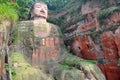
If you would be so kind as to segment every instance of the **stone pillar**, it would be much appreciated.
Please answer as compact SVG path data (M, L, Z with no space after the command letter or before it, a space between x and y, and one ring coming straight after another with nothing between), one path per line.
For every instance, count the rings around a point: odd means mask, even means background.
M100 60L98 60L98 65L105 75L107 79L108 80L120 80L120 74L119 76L120 72L120 68L118 66L118 57L119 59L118 54L118 50L116 45L114 36L112 31L107 31L103 33L100 37L103 44L103 47L104 51L103 49L104 54L102 59Z
M118 54L120 58L120 41L119 43L120 39L120 28L118 28L115 32L115 42L117 46L118 50Z

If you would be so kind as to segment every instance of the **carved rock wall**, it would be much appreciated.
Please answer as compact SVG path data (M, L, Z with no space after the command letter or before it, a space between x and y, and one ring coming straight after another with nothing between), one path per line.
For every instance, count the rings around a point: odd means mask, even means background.
M115 32L115 42L118 49L118 55L120 58L120 41L119 43L120 39L120 28L118 28Z
M112 31L106 31L108 32L103 32L105 33L101 34L101 38L103 45L104 53L103 60L103 64L102 64L104 67L104 71L106 76L108 80L119 80L120 78L120 74L119 76L120 72L120 68L118 66L118 58L119 58L118 54L118 50L119 46L118 48L115 42L115 38L117 38L117 36L114 37L114 35ZM100 64L99 66L101 67Z
M93 41L90 36L86 36L88 35L84 36L80 36L76 37L73 39L72 48L73 52L78 56L86 59L91 59L95 60L96 58L96 52L95 47L96 47Z
M118 60L120 56L120 36L119 38L120 33L120 29L119 27L116 31L115 29L115 32L111 31L106 31L101 34L100 35L99 39L101 40L102 48L103 49L98 49L98 47L97 46L101 47L99 46L101 45L96 45L98 44L94 43L94 41L91 37L90 35L78 36L74 38L73 38L72 42L73 42L71 46L72 46L72 49L75 54L76 55L85 59L90 59L97 60L98 63L97 63L99 67L105 75L107 79L108 80L119 80L120 78L120 69L118 65L118 63L119 65Z
M113 12L109 12L104 13L104 10L102 14L105 14L106 17L102 16L104 17L103 23L105 24L99 24L100 20L98 14L100 9L98 5L97 6L93 4L92 6L91 3L94 3L93 0L91 0L86 3L87 4L82 5L81 12L82 15L86 15L83 20L79 21L80 24L79 25L77 29L70 32L69 33L67 36L70 36L74 38L70 38L71 40L71 45L70 43L71 49L75 55L85 59L89 59L96 60L97 62L97 64L104 74L106 76L107 80L120 80L120 67L117 65L119 64L118 61L120 57L120 36L120 28L118 28L115 32L115 29L113 29L115 25L120 25L120 11L118 10L113 10ZM98 31L99 36L94 37L90 35L92 33L92 31L95 27L97 32L97 30L101 30L102 31ZM117 7L112 7L109 9L118 8L119 6L116 6L116 1L117 0L110 0L110 4L109 7L111 6L115 6ZM85 32L87 32L88 30L88 34L86 36ZM95 41L99 39L101 41ZM71 34L73 35L75 36L71 36ZM95 33L92 34L96 35ZM108 13L110 14L108 15L107 15ZM111 10L107 10L109 11ZM89 33L90 30L90 34ZM99 38L97 39L95 38Z
M4 56L0 54L0 80L1 80L3 75L5 72L4 63L5 65L4 60Z
M6 64L8 63L7 48L8 48L7 44L8 46L8 41L11 27L11 23L12 25L11 21L6 19L6 20L1 21L0 24L0 80L3 79L4 80L9 79L9 75L6 74L9 72L6 72L5 65Z
M118 53L117 47L115 43L115 39L114 35L112 31L109 31L102 33L100 37L101 37L102 45L103 43L103 47L104 51L103 49L104 53L104 58L107 59L118 59L119 58Z

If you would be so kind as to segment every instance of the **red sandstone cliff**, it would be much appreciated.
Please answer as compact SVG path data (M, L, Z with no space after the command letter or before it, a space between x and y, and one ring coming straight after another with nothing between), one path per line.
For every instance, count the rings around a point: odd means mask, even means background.
M65 43L67 43L67 41L71 41L71 44L68 43L67 46L70 46L71 49L75 55L81 57L85 59L90 59L97 60L98 64L98 65L105 75L107 79L108 80L120 80L120 69L118 66L118 60L120 57L120 52L119 45L120 47L119 37L120 33L119 35L120 28L119 30L120 24L120 10L119 1L115 0L109 0L109 5L106 5L105 7L98 5L99 1L93 0L91 0L82 5L80 12L80 15L84 17L73 24L70 26L68 27L68 25L64 34L67 37ZM72 26L72 25L76 25L78 27L76 28L70 28L72 29L68 28ZM103 5L105 1L106 0L100 0L103 1Z

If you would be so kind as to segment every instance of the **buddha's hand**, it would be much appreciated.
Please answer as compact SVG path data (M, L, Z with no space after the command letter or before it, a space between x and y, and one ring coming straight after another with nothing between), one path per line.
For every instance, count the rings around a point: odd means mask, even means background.
M99 66L97 66L94 64L89 63L85 62L81 62L79 65L79 69L83 72L86 78L86 79L95 80L106 80L105 77L101 71L98 67ZM77 65L77 67L78 67L78 66Z

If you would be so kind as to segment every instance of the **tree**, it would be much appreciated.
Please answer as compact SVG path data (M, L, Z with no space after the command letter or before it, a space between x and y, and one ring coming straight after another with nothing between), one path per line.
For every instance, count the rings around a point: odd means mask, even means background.
M28 19L29 11L31 6L34 1L32 0L16 0L17 5L18 3L19 9L19 18L20 20L24 20Z

